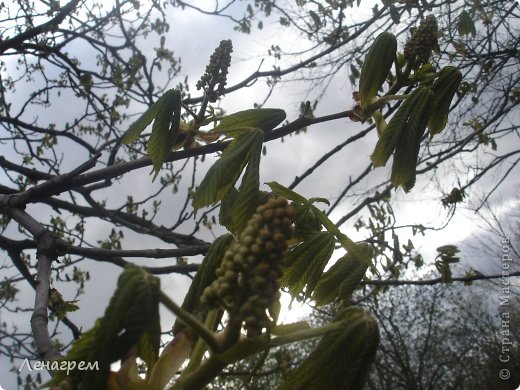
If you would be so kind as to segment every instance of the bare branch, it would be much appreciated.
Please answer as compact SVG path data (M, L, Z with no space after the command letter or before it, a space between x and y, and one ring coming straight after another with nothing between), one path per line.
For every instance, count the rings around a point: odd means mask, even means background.
M421 280L365 280L360 283L364 285L381 286L388 286L411 285L433 285L446 283L446 281L441 278L435 278L437 279ZM480 274L470 276L462 277L455 277L450 280L458 282L464 282L464 283L481 280L488 280L518 277L520 276L520 271L516 272L511 272L505 275L503 274L486 275Z

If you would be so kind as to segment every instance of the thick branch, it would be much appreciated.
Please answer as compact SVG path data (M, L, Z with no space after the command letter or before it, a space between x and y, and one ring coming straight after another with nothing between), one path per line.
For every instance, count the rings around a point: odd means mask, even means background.
M55 17L44 23L33 28L31 28L16 36L10 39L8 39L0 43L0 54L3 54L7 50L15 48L22 43L27 40L29 40L56 27L63 22L63 21L76 7L79 4L80 0L72 0L64 6L60 10Z
M42 235L38 241L38 246L37 257L38 261L37 272L37 280L34 309L31 319L31 328L38 353L41 359L46 360L54 360L60 357L60 353L55 347L51 339L48 329L48 312L47 308L49 299L50 284L51 276L51 267L53 259L51 253L53 252L54 240L50 232L46 232L46 234Z
M47 326L48 322L48 313L47 309L48 303L50 286L52 261L57 258L56 243L59 239L55 238L50 231L46 230L45 227L24 211L13 207L8 207L9 196L5 195L0 195L0 205L10 217L17 222L31 233L37 242L37 257L38 261L37 270L37 279L34 310L31 319L31 326L35 342L39 356L45 360L53 360L59 357L60 355L51 339Z
M65 253L100 259L100 258L129 257L158 258L168 258L188 256L203 255L208 251L210 245L201 245L199 246L189 246L181 248L169 249L152 249L130 250L111 250L96 248L88 248L73 246L68 246L62 249Z
M108 180L140 168L151 166L153 162L147 157L143 157L138 159L117 164L78 176L70 182L71 187L77 187L95 183L102 180ZM304 117L300 117L292 122L278 128L267 134L265 137L266 142L281 138L302 128L315 124L348 117L352 113L352 109L338 113L315 118ZM182 160L192 157L204 155L221 151L225 149L230 143L230 141L221 141L196 148L172 152L165 161L170 162Z
M94 167L101 154L99 153L88 160L76 168L69 172L52 178L41 184L30 188L27 190L11 196L8 202L9 205L14 207L23 206L30 201L34 202L40 199L65 192L74 188L69 184L74 177Z
M20 252L25 249L31 249L36 247L36 243L34 241L30 240L17 241L9 239L3 236L0 236L0 247L4 248L10 257L13 263L27 282L36 290L38 284L22 259ZM76 324L66 317L60 319L71 331L74 339L80 338L81 332Z

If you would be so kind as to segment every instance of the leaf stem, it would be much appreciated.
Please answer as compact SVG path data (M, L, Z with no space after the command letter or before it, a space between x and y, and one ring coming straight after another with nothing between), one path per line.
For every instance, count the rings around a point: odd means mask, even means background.
M391 101L396 100L405 100L409 95L410 94L406 94L402 95L385 95L380 98L375 102L368 105L365 111L371 114L382 107L384 105Z
M196 390L201 389L209 383L229 364L226 360L222 358L222 354L214 353L198 367L191 372L184 372L177 381L171 388L171 390L177 389L188 390ZM228 323L225 329L224 329L222 341L218 346L222 349L217 352L221 353L237 343L240 337L241 326L243 317L230 315ZM251 355L250 353L245 356Z
M322 336L328 333L339 329L344 328L345 324L341 321L337 321L324 326L292 332L286 335L279 336L271 339L269 344L269 348L279 347L280 346L300 341L303 341L308 339Z
M296 331L291 333L271 338L268 343L264 342L264 336L259 336L256 338L243 338L236 343L233 347L233 351L231 355L225 352L219 355L215 355L211 357L218 357L219 361L225 362L226 365L230 364L271 348L279 347L288 344L322 336L330 332L343 328L345 324L340 321L328 324L324 326Z
M160 302L163 304L178 317L181 322L182 322L190 328L204 341L211 351L219 351L219 344L214 336L213 332L211 331L193 315L187 312L178 305L173 301L162 291L160 293Z
M173 386L167 390L198 390L204 388L204 386L211 382L227 365L227 363L219 359L217 355L212 355L209 359L205 360L203 364L194 371L187 373L179 378Z
M199 338L196 343L191 354L189 363L185 370L183 370L183 374L190 372L194 370L199 366L202 359L206 350L206 345L205 341L201 338ZM205 322L205 327L208 329L213 329L214 324L218 316L218 310L211 310L207 315Z

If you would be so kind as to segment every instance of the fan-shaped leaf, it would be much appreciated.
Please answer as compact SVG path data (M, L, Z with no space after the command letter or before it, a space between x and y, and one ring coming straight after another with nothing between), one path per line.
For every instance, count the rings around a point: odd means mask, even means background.
M242 231L258 206L260 194L259 187L259 170L262 148L262 142L255 144L251 150L246 169L239 188L238 193L234 202L232 210L233 228L238 232Z
M219 213L219 223L223 226L229 231L236 234L239 233L233 223L233 206L238 196L238 191L235 187L231 188L226 197L222 199L220 206Z
M367 262L361 259L356 258L353 254L348 253L338 260L321 278L312 296L318 305L324 305L333 302L336 298L345 299L349 298L364 276L368 267ZM371 246L367 244L358 244L359 248L369 257L373 257L373 251Z
M462 79L462 75L459 70L450 66L448 66L442 69L438 78L433 85L434 97L433 105L428 123L428 127L430 134L430 138L439 133L444 129L447 123L450 105L453 98L458 89Z
M74 343L65 360L70 361L98 362L99 371L84 371L78 370L68 373L84 388L92 389L105 388L110 372L110 364L126 356L133 346L138 345L143 333L152 330L151 336L153 337L153 329L158 325L153 323L158 320L158 308L160 287L159 279L149 274L141 268L133 265L128 265L119 278L116 291L112 297L103 317L97 320L95 326L90 330L84 333L79 340ZM52 379L52 383L58 383L65 378L67 371L58 371L57 375ZM146 352L143 356L150 357Z
M180 92L174 90L174 93L168 95L167 99L162 100L158 105L157 112L148 144L148 154L153 163L153 170L156 176L175 143L178 132L181 110L181 99Z
M314 212L325 229L336 237L338 241L344 249L358 259L364 262L369 266L371 265L371 257L366 254L363 250L346 235L342 233L339 229L322 211L313 206L310 206L314 208Z
M140 135L153 120L156 116L160 108L175 95L180 93L173 89L166 92L154 103L131 125L127 131L123 136L121 142L128 144L133 142L137 140Z
M199 187L193 196L193 206L195 210L215 203L224 198L234 186L240 176L250 157L253 150L257 150L259 145L263 144L263 132L259 129L250 129L246 132L243 132L233 140L229 146L224 151L220 157L207 172Z
M421 87L421 97L416 100L412 110L405 130L401 135L397 144L392 167L391 182L395 187L402 186L407 193L415 185L416 169L420 147L420 143L424 134L430 115L433 99L433 94L429 88Z
M336 317L335 322L341 322L345 326L338 327L323 336L315 349L279 388L279 390L312 390L335 389L362 389L375 356L379 341L379 332L377 321L361 308L355 307L350 307Z
M313 235L318 232L322 231L322 225L316 213L317 208L315 206L308 204L295 204L296 213L294 222L296 230L295 232L297 239L301 240L305 240Z
M411 111L413 107L417 92L417 89L404 101L390 120L381 135L371 156L374 167L384 166L395 149L399 138L405 127Z
M114 360L123 357L136 342L144 331L148 328L151 322L158 319L159 285L159 279L149 274L141 268L136 266L127 266L119 279L117 289L112 298L101 321L100 330L103 337L102 343L109 348Z
M282 280L282 284L289 287L289 291L293 297L301 293L306 286L306 295L310 296L333 252L335 240L333 235L328 232L317 232L292 250L289 253L287 258L288 268L284 273Z

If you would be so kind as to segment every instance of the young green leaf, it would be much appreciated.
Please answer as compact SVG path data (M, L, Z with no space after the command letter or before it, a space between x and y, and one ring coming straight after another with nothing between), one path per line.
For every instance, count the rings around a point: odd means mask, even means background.
M239 195L244 197L248 194L240 194L236 188L232 188L226 197L222 199L219 212L219 223L232 233L238 236L239 234L245 226L244 221L247 222L256 209L257 206L266 202L269 196L267 192L263 191L257 191L257 197L251 197L252 204L249 206L244 205L241 207L251 207L252 211L248 218L246 210L240 210L240 207L235 207L235 202L237 202ZM244 182L244 177L242 180L242 185ZM249 164L246 172L249 167Z
M323 336L315 349L278 389L280 390L296 390L349 389L362 389L375 356L379 342L379 331L377 321L361 308L357 307L351 307L338 314L333 322L341 322L345 326L338 327Z
M149 274L141 268L134 265L128 265L119 278L116 291L112 297L103 317L97 320L93 328L82 335L80 339L75 342L65 359L71 361L98 362L99 370L93 371L74 370L70 375L84 388L92 389L105 388L109 376L111 363L124 358L132 348L139 343L144 334L151 331L147 337L155 338L154 332L157 326L154 322L158 321L160 283L159 279ZM57 375L52 379L52 383L59 383L68 373L64 371L58 371ZM149 352L142 351L144 356L151 362Z
M381 135L371 156L374 167L384 166L395 149L399 139L406 127L407 122L417 100L422 93L423 88L418 88L404 101L390 120Z
M359 91L361 95L361 106L364 107L372 102L372 100L382 86L388 75L396 57L397 45L397 40L393 34L387 32L383 32L376 37L367 54L361 70L359 85Z
M158 319L158 308L160 287L159 279L149 274L141 268L136 266L127 266L119 279L117 288L105 312L105 316L101 320L101 329L103 337L100 341L109 349L114 361L124 356L154 320Z
M322 231L322 225L316 213L317 208L311 204L295 204L296 215L294 222L296 230L296 237L301 240L304 240L318 232Z
M293 201L294 202L300 204L308 204L309 202L306 198L276 182L268 182L270 183L266 183L276 195L285 197L286 198Z
M288 253L287 259L288 267L282 278L281 284L287 286L291 295L295 297L301 293L306 286L306 295L309 297L318 282L321 275L333 252L335 241L334 236L328 232L317 232Z
M459 35L469 35L471 34L474 38L476 35L476 30L475 25L471 17L467 11L463 10L459 16L458 21L458 31Z
M255 144L251 150L246 169L239 188L238 193L233 204L232 213L233 227L238 232L242 231L257 208L260 199L259 182L259 170L262 148L262 142Z
M253 128L238 135L223 152L219 160L216 161L206 174L199 187L193 196L193 206L195 210L215 203L224 198L234 186L251 156L251 151L256 150L262 145L264 134L260 129Z
M219 214L219 224L225 227L229 231L235 234L239 233L238 229L234 226L233 219L233 206L238 196L238 191L234 186L222 200L220 205Z
M372 266L371 258L360 248L358 244L354 243L348 236L342 233L339 229L322 211L318 209L314 206L310 206L314 208L314 213L327 231L334 235L340 244L347 252L352 254L353 256L367 264L367 266Z
M245 128L256 128L260 129L265 133L269 132L285 120L286 116L285 110L280 109L262 108L260 109L251 109L238 112L221 118L219 125L212 130L214 132L225 133L231 136L238 131Z
M458 89L462 79L462 74L456 67L446 66L441 71L438 78L434 83L432 87L434 94L434 99L432 109L428 123L428 127L430 135L430 140L435 135L441 132L445 127L447 123L450 105L453 98Z
M153 163L153 172L155 172L155 178L175 143L178 132L181 110L181 98L179 90L173 93L168 95L168 98L162 101L158 105L156 117L152 127L152 132L148 144L148 154Z
M429 119L433 101L433 92L428 88L422 87L421 95L415 103L406 126L399 139L396 148L392 167L391 180L394 187L402 186L407 193L415 185L416 170L421 141L423 136Z
M171 89L166 92L154 103L131 125L127 131L123 136L121 142L124 144L128 144L134 142L138 139L140 135L153 120L156 116L159 110L165 103L165 101L169 101L174 95L179 93L178 91Z
M338 260L321 278L314 292L312 297L318 305L325 305L331 303L337 298L344 300L349 299L351 295L364 276L368 268L367 262L357 258L352 253L348 253ZM367 244L357 244L360 248L367 256L372 257L373 253L372 247Z

